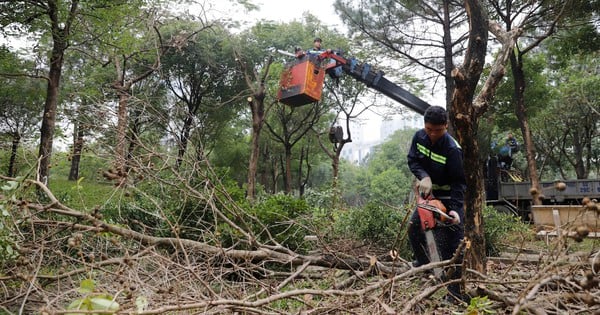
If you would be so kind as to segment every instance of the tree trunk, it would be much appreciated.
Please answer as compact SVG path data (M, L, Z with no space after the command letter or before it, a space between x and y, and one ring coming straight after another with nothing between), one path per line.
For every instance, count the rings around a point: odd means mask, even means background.
M302 147L301 152L300 160L298 170L298 182L299 196L304 196L305 188L308 183L310 176L311 170L311 166L309 162L309 155L310 151L308 147ZM306 175L303 175L303 165L306 161Z
M247 189L247 199L251 201L255 201L255 195L257 170L260 150L259 145L260 134L264 123L265 113L265 107L264 102L266 94L266 89L265 85L269 72L270 65L273 61L273 56L269 56L264 67L262 77L258 78L253 69L250 68L242 61L244 58L236 53L236 58L239 62L243 70L247 85L253 91L253 95L247 99L249 105L251 110L252 118L252 130L251 153L248 170ZM257 80L260 84L256 87ZM251 77L250 72L255 75Z
M259 158L264 161L262 169L257 169L257 173L256 177L259 183L262 184L266 192L273 192L273 187L275 186L274 182L276 177L275 171L273 169L273 164L274 164L272 155L270 157L270 151L268 146L264 146L266 147L262 148L259 154Z
M443 31L444 63L445 82L446 88L446 107L450 117L454 115L452 106L449 106L452 102L453 95L455 87L455 82L451 75L454 65L453 59L454 55L451 35L452 33L450 26L451 26L450 13L450 0L444 0L443 3L444 12ZM448 131L450 134L455 135L454 126L449 123Z
M260 150L259 143L261 133L264 120L264 94L262 99L257 99L255 96L254 100L249 99L249 104L252 111L252 133L251 152L248 170L248 177L247 198L250 200L254 200L256 191L256 177Z
M190 134L191 127L193 120L192 116L188 114L188 116L184 121L183 127L180 136L180 140L178 154L176 163L177 169L181 166L187 147Z
M48 81L47 91L42 121L40 140L39 155L40 161L38 179L48 185L49 171L53 146L53 139L56 120L60 80L66 43L65 35L53 34L54 45L52 51L52 55L50 59L50 67ZM58 33L58 30L52 33Z
M20 134L16 131L13 135L13 137L11 149L11 153L8 168L8 177L14 177L16 174L15 164L18 148L21 138Z
M48 5L46 13L50 20L50 25L52 32L52 36L53 46L50 58L47 90L42 121L39 152L38 156L40 160L39 165L38 178L46 184L48 183L49 171L51 160L53 141L57 110L60 81L64 59L64 53L68 46L68 37L70 33L70 28L78 9L79 0L72 0L65 24L59 21L60 16L56 1L48 1Z
M286 194L291 194L292 192L292 184L291 186L292 180L291 164L292 156L291 147L286 146L285 149L285 190Z
M126 155L125 170L125 174L129 174L130 170L134 167L133 161L135 149L136 149L139 143L139 135L141 127L141 122L140 113L137 111L134 112L135 117L129 129L129 134L126 138L126 141L129 143Z
M81 157L82 150L84 142L84 129L81 123L77 122L75 124L73 148L73 151L71 159L71 165L68 180L75 181L79 179L79 168Z
M468 15L470 28L468 45L463 64L460 68L455 68L452 72L455 84L451 106L454 113L450 120L454 123L455 131L463 151L466 181L467 186L464 200L465 208L465 236L467 244L465 255L465 267L484 273L486 260L484 230L482 210L484 205L483 194L484 190L482 168L479 158L479 148L477 142L477 126L479 116L473 104L474 93L484 66L488 39L488 19L478 0L465 0L465 7Z
M531 187L535 189L538 193L532 195L533 204L537 205L541 204L540 196L542 196L535 158L535 150L526 112L525 99L524 95L526 86L523 68L522 55L513 51L510 56L511 68L514 79L514 93L515 113L518 119L523 137L524 145L528 167L528 171L531 183Z
M573 153L574 167L577 179L587 179L588 175L588 169L589 169L584 161L584 142L591 143L583 140L586 136L584 133L574 129L573 146Z
M124 89L117 89L118 100L117 121L116 139L115 162L115 171L121 180L122 185L126 176L126 166L127 156L126 158L127 150L126 151L127 138L128 114L127 110L129 95Z

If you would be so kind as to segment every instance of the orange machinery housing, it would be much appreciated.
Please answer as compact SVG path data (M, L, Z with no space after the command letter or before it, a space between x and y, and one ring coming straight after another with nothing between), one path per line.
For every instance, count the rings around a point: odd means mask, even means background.
M325 69L320 66L320 62L315 58L305 56L305 57L295 60L287 65L281 77L280 86L277 97L281 103L291 106L299 106L319 101L321 98L325 75Z

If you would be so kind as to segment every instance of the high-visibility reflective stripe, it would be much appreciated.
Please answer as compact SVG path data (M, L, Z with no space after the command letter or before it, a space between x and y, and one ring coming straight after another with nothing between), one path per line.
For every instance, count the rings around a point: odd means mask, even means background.
M417 147L418 151L429 157L430 155L430 150L424 146L418 143L417 142Z
M440 185L442 186L435 184L433 184L432 187L433 190L443 190L447 191L451 190L451 186L449 185Z
M435 153L431 152L431 159L437 162L442 164L446 164L446 157Z
M454 142L459 149L462 149L458 141L452 137L450 137Z
M430 151L429 149L422 145L418 143L417 144L417 150L426 156L427 156L432 159L432 160L441 164L446 164L446 157L442 155L440 155Z

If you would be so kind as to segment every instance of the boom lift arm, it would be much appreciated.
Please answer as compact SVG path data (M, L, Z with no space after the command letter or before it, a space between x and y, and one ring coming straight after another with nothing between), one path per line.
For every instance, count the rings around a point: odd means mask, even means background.
M431 105L408 91L385 78L383 71L379 70L375 71L369 63L360 63L356 58L345 58L332 52L324 52L317 57L321 59L329 58L336 61L335 66L328 64L325 71L331 71L336 67L340 67L347 74L371 88L379 92L404 105L422 115L424 114L426 109Z
M320 100L325 74L326 72L339 77L338 69L351 76L360 82L377 91L406 106L412 110L420 114L424 114L425 110L431 105L408 91L385 78L383 72L374 70L370 64L366 63L361 63L354 58L345 58L330 51L326 51L315 57L304 57L293 62L282 74L278 96L279 101L290 106L300 106L315 102ZM328 58L331 62L322 67L320 62Z

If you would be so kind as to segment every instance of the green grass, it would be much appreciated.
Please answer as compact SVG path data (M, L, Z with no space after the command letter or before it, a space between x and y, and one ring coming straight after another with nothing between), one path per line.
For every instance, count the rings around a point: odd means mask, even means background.
M107 183L93 181L89 181L84 178L79 181L70 181L66 179L60 179L52 178L49 184L50 189L58 200L65 205L76 210L90 210L97 206L102 206L115 194L120 194L121 192L111 183L105 182Z

